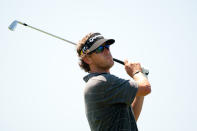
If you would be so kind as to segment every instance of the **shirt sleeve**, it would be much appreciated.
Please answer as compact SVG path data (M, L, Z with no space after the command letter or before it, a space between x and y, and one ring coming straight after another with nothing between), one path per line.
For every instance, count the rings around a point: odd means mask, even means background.
M122 79L117 77L113 75L109 75L107 78L107 80L105 88L105 99L108 104L125 103L125 104L130 105L133 101L136 95L138 89L138 85L137 84L132 78L129 80Z

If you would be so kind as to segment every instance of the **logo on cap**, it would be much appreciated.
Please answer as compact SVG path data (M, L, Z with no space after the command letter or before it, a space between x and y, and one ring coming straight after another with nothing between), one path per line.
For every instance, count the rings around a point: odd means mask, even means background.
M93 34L92 34L88 40L86 42L84 46L81 51L81 55L88 53L90 51L87 49L91 49L90 48L97 40L105 38L99 33L95 33Z
M100 37L102 37L102 35L97 35L89 39L89 42L92 42L96 39Z

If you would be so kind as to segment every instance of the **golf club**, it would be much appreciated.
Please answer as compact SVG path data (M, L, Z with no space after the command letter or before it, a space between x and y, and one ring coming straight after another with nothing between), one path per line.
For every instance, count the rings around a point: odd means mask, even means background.
M16 20L12 22L8 28L12 31L14 31L17 25L17 24L21 24L22 25L33 29L46 34L56 38L67 42L68 43L75 45L78 45L75 43L60 37L44 31L37 28L31 26L25 23L24 23ZM148 75L149 74L149 70L148 70L144 68L142 68L142 72L146 75ZM124 62L115 58L113 58L114 61L123 65L124 65Z

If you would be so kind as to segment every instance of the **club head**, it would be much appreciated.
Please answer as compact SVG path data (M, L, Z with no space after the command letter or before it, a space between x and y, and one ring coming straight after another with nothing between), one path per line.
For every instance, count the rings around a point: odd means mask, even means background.
M14 31L15 27L16 28L18 21L16 21L16 20L12 22L8 28L12 31Z

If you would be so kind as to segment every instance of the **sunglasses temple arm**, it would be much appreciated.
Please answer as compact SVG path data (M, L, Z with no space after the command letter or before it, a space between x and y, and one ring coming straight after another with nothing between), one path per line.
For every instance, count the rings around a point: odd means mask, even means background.
M124 62L115 58L113 58L114 61L120 64L124 65Z

